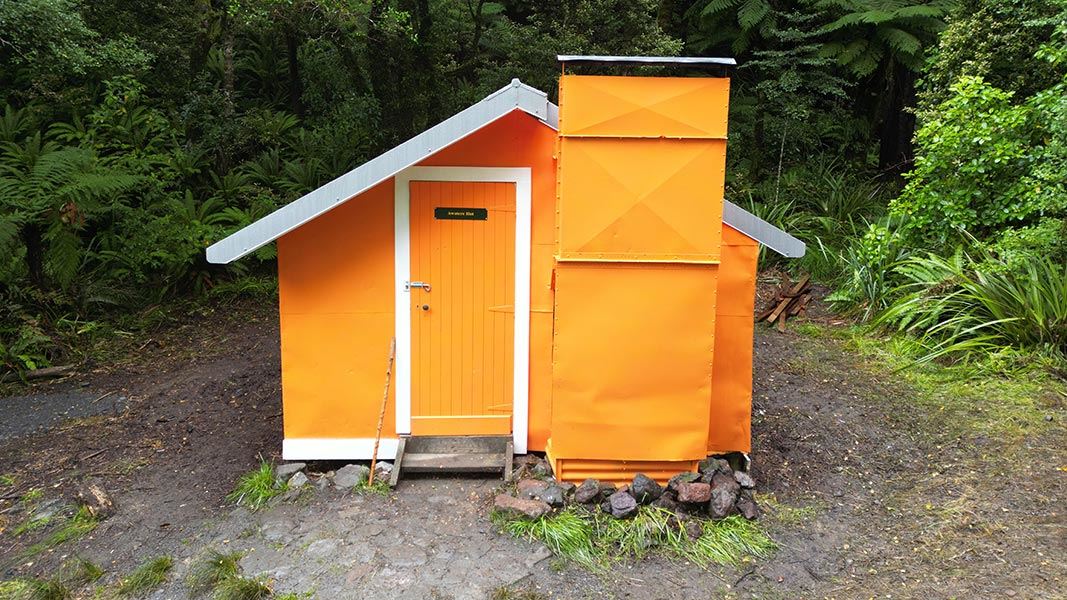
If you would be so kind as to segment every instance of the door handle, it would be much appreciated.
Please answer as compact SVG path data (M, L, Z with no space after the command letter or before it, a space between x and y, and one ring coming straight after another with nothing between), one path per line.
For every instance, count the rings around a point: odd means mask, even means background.
M413 282L405 282L405 290L409 292L411 288L422 288L424 291L429 292L431 291L431 285L426 282L415 281Z

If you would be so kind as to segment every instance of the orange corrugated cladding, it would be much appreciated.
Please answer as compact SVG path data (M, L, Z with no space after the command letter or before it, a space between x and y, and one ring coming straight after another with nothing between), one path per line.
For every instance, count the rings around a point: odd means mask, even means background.
M736 411L729 406L715 407L712 401L720 270L723 254L722 213L729 81L721 78L647 78L564 75L560 82L560 135L558 175L553 371L553 408L548 451L558 477L574 481L590 476L624 481L640 470L662 479L690 467L708 453L713 418Z

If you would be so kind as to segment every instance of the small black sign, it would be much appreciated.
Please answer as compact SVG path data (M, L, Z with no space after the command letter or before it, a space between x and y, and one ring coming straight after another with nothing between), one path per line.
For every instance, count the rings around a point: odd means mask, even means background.
M434 212L435 219L446 220L487 220L488 212L486 208L464 208L442 207L435 207Z

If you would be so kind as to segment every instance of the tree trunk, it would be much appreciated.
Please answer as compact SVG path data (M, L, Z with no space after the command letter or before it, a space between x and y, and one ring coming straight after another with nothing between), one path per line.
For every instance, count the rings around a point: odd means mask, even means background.
M210 0L198 0L196 7L199 20L199 29L196 34L196 41L190 53L190 62L191 70L195 77L206 65L212 42L210 34L211 24L211 4Z
M901 65L896 65L891 79L888 83L887 97L887 110L880 127L879 167L882 172L889 176L898 177L910 169L913 159L912 137L915 129L915 116L911 111L915 103L915 74Z
M298 55L299 43L295 30L291 23L286 25L285 30L285 34L287 51L288 73L288 86L290 110L294 114L302 118L304 115L304 109L302 103L302 83L300 75Z
M235 112L234 101L235 90L234 39L231 20L223 7L222 20L222 45L223 67L223 89L224 103L223 110L225 116L232 117Z
M39 225L34 223L30 223L23 226L21 233L22 239L26 249L26 255L25 260L30 281L37 289L43 289L45 285L43 264L44 260L44 252L42 231Z

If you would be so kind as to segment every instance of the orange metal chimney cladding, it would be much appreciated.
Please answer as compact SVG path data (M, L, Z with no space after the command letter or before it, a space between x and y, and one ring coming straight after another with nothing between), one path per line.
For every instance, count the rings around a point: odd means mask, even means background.
M589 477L622 481L641 471L660 480L692 467L717 445L736 450L748 450L748 414L743 415L744 428L708 435L713 415L738 415L749 410L750 394L742 394L733 406L713 406L713 363L717 377L724 369L723 357L715 357L720 264L723 259L723 203L729 79L723 78L620 77L563 75L560 82L560 117L556 212L556 268L554 305L551 434L547 450L558 478L574 481ZM732 260L754 261L754 245L743 244ZM746 351L749 362L739 377L751 376L751 350ZM736 324L750 333L752 319Z

